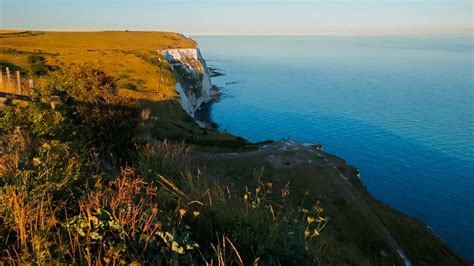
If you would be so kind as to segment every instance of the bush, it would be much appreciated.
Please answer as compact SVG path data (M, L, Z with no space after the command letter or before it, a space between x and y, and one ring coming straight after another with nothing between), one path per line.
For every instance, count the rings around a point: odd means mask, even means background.
M94 150L102 154L111 154L120 159L127 159L133 147L132 141L136 134L139 121L139 113L135 103L119 97L115 80L103 72L86 65L78 65L66 70L57 71L39 81L35 97L37 101L25 107L10 105L3 110L0 119L0 133L20 127L30 133L35 138L54 140L69 144L74 151L82 156Z
M50 68L49 67L46 63L46 58L40 55L31 55L27 57L27 61L29 65L29 69L32 74L34 75L41 76L45 75L49 72Z

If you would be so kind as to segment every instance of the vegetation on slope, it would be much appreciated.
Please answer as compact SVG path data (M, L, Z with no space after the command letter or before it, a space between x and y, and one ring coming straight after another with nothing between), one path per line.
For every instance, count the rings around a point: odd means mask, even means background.
M289 189L259 182L258 174L245 193L212 183L203 178L200 169L194 168L190 162L191 146L159 141L151 135L151 123L146 112L139 113L136 104L119 96L113 79L103 72L86 65L79 65L66 70L61 70L43 78L36 88L35 102L23 106L7 101L0 114L0 261L15 263L71 263L104 264L128 263L189 264L230 264L245 265L257 262L263 265L288 264L302 265L316 263L319 258L317 239L326 222L322 215L322 209L316 201L305 213L289 204Z
M176 81L168 63L158 52L163 49L180 48L196 48L196 43L192 40L175 33L159 32L127 32L111 31L109 32L24 32L13 34L0 34L0 65L4 69L8 66L13 71L19 70L25 75L36 78L48 72L59 68L66 69L74 65L87 63L91 67L105 72L114 78L119 94L124 97L135 99L139 107L150 110L149 118L159 121L160 126L154 128L154 135L163 139L185 140L189 143L211 146L215 144L236 148L245 148L249 143L232 135L218 133L214 130L200 129L181 107L175 87Z

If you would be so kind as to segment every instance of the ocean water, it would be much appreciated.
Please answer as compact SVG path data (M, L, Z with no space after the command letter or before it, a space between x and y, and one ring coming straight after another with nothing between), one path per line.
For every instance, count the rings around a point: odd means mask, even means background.
M208 65L222 71L225 75L213 79L214 83L222 88L224 95L221 101L212 106L211 116L213 121L221 125L221 129L254 141L277 140L288 137L295 140L323 144L326 150L343 158L360 169L361 177L371 193L387 204L426 223L454 249L474 262L474 85L473 77L474 47L472 35L461 36L447 35L443 36L321 36L295 37L215 36L195 36Z

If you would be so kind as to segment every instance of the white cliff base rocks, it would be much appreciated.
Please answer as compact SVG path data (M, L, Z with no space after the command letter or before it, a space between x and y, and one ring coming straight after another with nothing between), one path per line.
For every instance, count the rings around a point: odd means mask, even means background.
M180 96L180 101L183 108L201 127L208 126L206 122L197 120L195 115L203 103L208 103L214 100L217 95L217 91L216 87L212 85L210 78L211 73L202 57L198 48L192 49L170 49L162 50L161 53L169 63L177 80L176 89Z

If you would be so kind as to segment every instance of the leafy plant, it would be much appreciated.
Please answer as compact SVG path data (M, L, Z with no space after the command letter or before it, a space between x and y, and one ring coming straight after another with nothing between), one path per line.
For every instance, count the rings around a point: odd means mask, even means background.
M30 73L37 76L42 76L47 74L50 69L48 65L46 63L46 58L40 55L31 55L27 57L27 61L29 65Z

